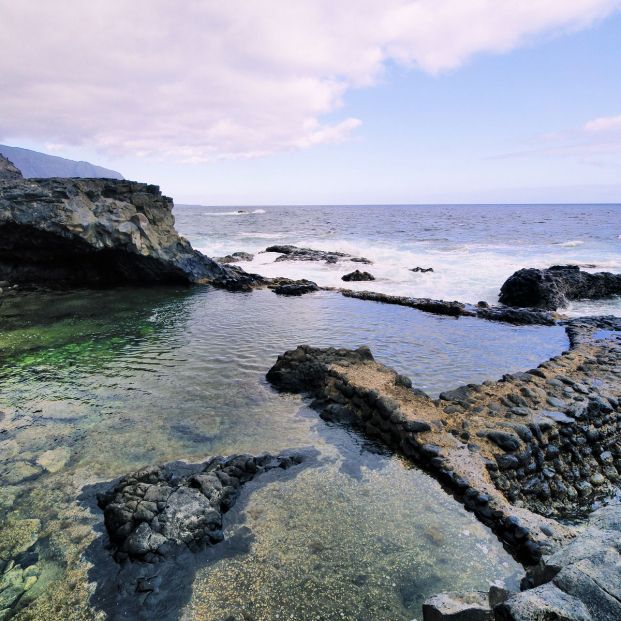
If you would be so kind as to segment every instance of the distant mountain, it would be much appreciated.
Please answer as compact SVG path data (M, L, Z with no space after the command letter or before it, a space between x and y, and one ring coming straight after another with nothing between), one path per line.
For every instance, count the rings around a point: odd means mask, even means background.
M82 161L76 161L31 150L12 146L0 145L0 154L9 159L22 173L25 178L69 177L124 179L120 173Z

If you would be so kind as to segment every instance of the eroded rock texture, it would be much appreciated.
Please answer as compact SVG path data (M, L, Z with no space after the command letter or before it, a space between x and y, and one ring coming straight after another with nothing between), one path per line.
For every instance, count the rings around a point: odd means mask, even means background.
M292 452L276 456L266 455L259 456L241 455L226 457L214 457L200 465L175 463L162 466L152 466L123 478L109 491L98 496L98 503L104 514L106 529L115 548L115 557L119 562L129 559L155 563L177 553L180 546L186 546L192 551L222 541L222 515L235 503L242 485L264 472L277 468L286 469L303 461L302 454Z
M141 183L106 179L69 179L54 178L50 179L0 181L0 279L19 284L30 283L51 286L104 286L131 283L209 283L229 288L247 288L256 282L255 277L219 264L196 251L175 230L171 199L162 195L158 187Z
M551 310L566 307L571 300L588 299L601 299L621 294L621 274L615 274L603 272L593 274L581 271L578 266L564 265L566 266L555 266L545 269L524 268L516 272L502 285L499 301L509 306L542 308Z

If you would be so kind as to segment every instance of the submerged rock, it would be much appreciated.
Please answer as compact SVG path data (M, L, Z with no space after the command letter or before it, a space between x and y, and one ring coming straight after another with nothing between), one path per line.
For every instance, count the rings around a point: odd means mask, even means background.
M327 263L335 263L344 259L360 263L371 264L370 260L363 257L354 257L347 253L332 251L325 251L298 247L291 245L274 245L266 248L265 252L272 252L281 254L275 260L275 262L290 261L324 261Z
M171 199L163 196L157 186L134 182L108 179L74 179L53 178L47 179L0 181L0 280L7 280L14 284L32 283L50 286L105 286L129 283L209 283L227 288L243 281L257 282L257 278L218 264L195 250L175 230Z
M98 503L104 514L105 525L114 548L117 561L130 559L148 562L156 562L176 554L180 546L195 550L222 541L222 515L233 506L239 494L241 486L263 472L277 468L286 469L303 461L302 453L291 452L278 455L214 457L201 464L183 464L179 462L147 468L121 479L111 490L98 496Z
M84 556L93 564L88 576L96 587L91 597L91 605L105 612L110 621L125 619L169 621L177 620L190 599L196 570L217 559L248 552L253 533L243 524L243 506L232 509L233 516L227 524L227 538L223 532L223 515L234 507L243 486L260 476L265 481L283 480L295 476L298 471L297 464L310 463L318 453L310 448L302 451L288 451L275 455L235 455L227 457L213 457L200 464L177 462L150 467L122 478L108 490L97 494L97 503L104 512L104 521L109 539L101 537L92 542ZM103 485L86 486L80 499L93 509L93 496Z
M365 271L361 272L360 270L355 270L355 271L344 275L341 279L342 280L347 282L352 281L374 281L375 277L370 273Z
M519 270L507 279L501 288L499 302L511 306L540 308L553 310L567 306L569 301L583 299L601 299L621 294L621 274L615 274L603 272L593 274L581 271L578 266L567 265L563 266L554 266L547 269L528 268Z

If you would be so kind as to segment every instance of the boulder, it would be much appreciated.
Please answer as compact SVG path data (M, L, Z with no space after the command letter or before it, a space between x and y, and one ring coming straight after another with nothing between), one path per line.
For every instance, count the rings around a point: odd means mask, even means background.
M318 291L319 289L318 285L312 281L303 279L295 281L285 282L272 288L274 292L279 295L292 296L300 296L312 292Z
M242 283L246 287L258 282L258 278L219 264L198 252L175 231L171 199L162 195L157 186L134 182L108 179L50 179L0 181L0 279L19 284L24 283L58 287L83 286L110 286L131 283L207 283L235 289Z
M240 251L221 257L217 257L213 259L219 263L227 264L245 261L249 262L254 259L254 255L250 253Z
M423 621L493 621L492 611L489 604L489 597L487 592L475 591L462 593L456 592L445 592L428 598L423 605Z
M603 272L593 274L581 271L578 266L566 265L564 266L554 266L547 269L528 268L519 270L507 279L501 288L499 301L504 305L519 307L532 307L553 310L567 306L568 301L582 299L599 299L621 294L621 274L615 274Z
M374 276L368 272L364 271L356 270L355 271L344 275L341 279L346 282L353 281L371 281L375 280Z
M494 612L496 621L603 621L598 617L592 617L585 605L578 599L565 593L550 583L539 587L515 594L508 598L506 602L500 604L494 608Z

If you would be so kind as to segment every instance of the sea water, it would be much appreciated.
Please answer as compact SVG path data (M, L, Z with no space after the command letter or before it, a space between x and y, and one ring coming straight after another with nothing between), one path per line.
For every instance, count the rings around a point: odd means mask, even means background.
M278 354L301 343L354 347L369 344L377 359L410 376L415 385L436 396L440 390L528 368L568 347L561 327L517 327L468 318L437 317L407 308L371 303L322 292L295 299L280 297L268 290L235 294L206 288L123 289L35 295L5 300L0 310L0 550L10 549L16 528L29 530L34 545L25 560L39 576L35 584L9 608L21 620L94 619L96 612L89 608L89 547L102 531L102 513L80 502L85 486L105 482L148 465L179 459L202 461L211 455L315 447L318 461L285 481L272 481L240 499L239 507L225 517L225 535L231 539L241 527L252 534L248 550L213 560L198 569L189 598L171 603L167 619L217 621L229 618L262 621L290 619L401 621L421 620L421 601L435 592L450 589L487 589L491 582L516 587L523 571L488 530L426 474L347 428L322 421L300 396L277 394L264 379Z
M267 206L263 208L219 208L200 206L180 206L176 208L177 227L195 246L211 256L220 256L237 251L256 253L253 261L238 264L245 269L266 276L281 276L310 279L323 286L343 286L342 275L357 268L368 270L377 278L374 282L347 283L348 288L371 290L391 294L470 302L497 302L501 284L515 271L524 267L542 268L557 264L577 264L587 271L621 272L621 205L391 205L359 206ZM260 252L275 244L290 244L324 250L339 251L371 259L374 265L366 266L350 262L331 264L312 262L273 262L278 255ZM566 312L573 316L589 314L621 314L621 298L602 301L574 302ZM433 272L415 273L410 270L416 267L433 268Z

